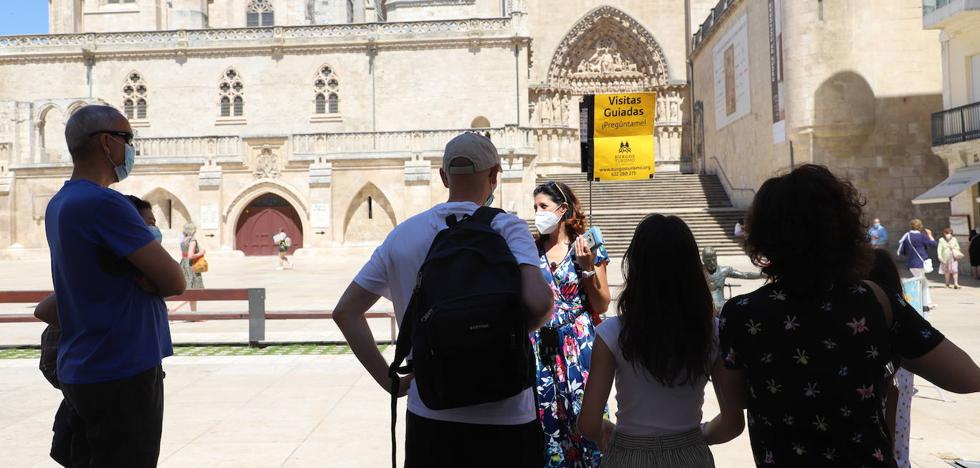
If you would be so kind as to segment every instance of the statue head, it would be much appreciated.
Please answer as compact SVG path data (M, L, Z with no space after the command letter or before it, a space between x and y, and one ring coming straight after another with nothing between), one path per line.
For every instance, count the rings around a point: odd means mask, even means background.
M717 269L718 266L717 261L717 255L715 251L712 247L705 247L702 251L702 261L704 266L709 273L714 273Z

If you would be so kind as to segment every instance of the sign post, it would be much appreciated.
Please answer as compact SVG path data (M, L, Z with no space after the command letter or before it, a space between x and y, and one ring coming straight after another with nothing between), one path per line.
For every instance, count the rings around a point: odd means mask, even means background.
M654 134L656 93L625 93L623 94L600 94L593 97L592 118L593 116L592 133L593 181L632 180L642 180L652 178L655 170L655 155Z

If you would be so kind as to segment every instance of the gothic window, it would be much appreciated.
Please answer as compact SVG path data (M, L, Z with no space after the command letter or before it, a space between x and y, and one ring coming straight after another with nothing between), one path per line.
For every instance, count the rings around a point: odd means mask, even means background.
M250 0L247 7L246 18L248 27L266 27L273 26L274 20L274 13L272 4L270 0Z
M315 112L318 114L322 114L326 113L326 99L323 93L317 93L315 100Z
M243 84L240 76L235 69L229 68L224 73L219 84L220 117L239 117L243 116L244 107Z
M222 97L220 105L220 115L223 117L230 117L230 107L231 109L230 99L227 97Z
M125 115L128 119L147 119L147 87L140 73L134 71L129 74L123 88L123 107Z
M315 114L324 114L328 112L331 114L335 114L339 113L339 81L332 68L328 65L323 65L318 70L314 80Z
M346 10L347 12L347 22L349 23L353 23L354 21L354 4L353 0L347 0Z

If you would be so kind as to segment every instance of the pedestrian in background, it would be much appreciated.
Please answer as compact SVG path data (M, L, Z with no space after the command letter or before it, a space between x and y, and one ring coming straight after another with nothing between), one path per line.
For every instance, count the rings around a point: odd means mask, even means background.
M868 230L868 238L873 248L887 248L888 238L888 231L881 223L879 218L875 218L871 226Z
M196 238L196 225L192 223L186 223L182 232L183 238L180 244L181 254L180 266L187 285L187 289L204 289L203 273L207 270L201 267L207 264L199 265L195 268L195 264L204 261L205 250L201 248ZM188 303L192 313L197 311L197 301L187 301L175 307L172 311L176 311Z
M960 289L958 281L958 263L964 256L951 228L948 227L942 230L943 235L938 242L938 254L940 262L939 272L944 275L946 288L950 288L950 278L952 275L953 281L953 288Z
M907 260L906 265L913 277L921 279L925 285L923 289L923 300L926 310L936 309L936 304L932 303L925 275L932 272L934 268L928 251L928 247L937 247L937 243L934 238L931 230L924 228L922 221L918 219L911 219L910 224L910 230L900 239L897 254L906 256Z
M272 237L277 252L279 263L277 270L282 270L287 267L292 269L292 265L286 255L291 247L292 240L285 231L285 228L281 228L279 232Z
M975 229L970 231L970 239L968 251L970 259L971 268L974 279L980 279L980 233L979 235Z

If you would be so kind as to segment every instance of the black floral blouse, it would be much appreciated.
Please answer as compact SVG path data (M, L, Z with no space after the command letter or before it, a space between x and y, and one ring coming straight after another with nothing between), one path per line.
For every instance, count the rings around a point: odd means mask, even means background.
M945 338L899 296L892 297L893 325L886 335L886 320L873 292L863 283L835 287L819 298L795 298L774 283L728 301L719 318L721 355L727 368L743 371L748 389L748 425L755 462L759 467L896 467L890 435L886 433L883 405L887 363L905 358L918 358L935 347Z

